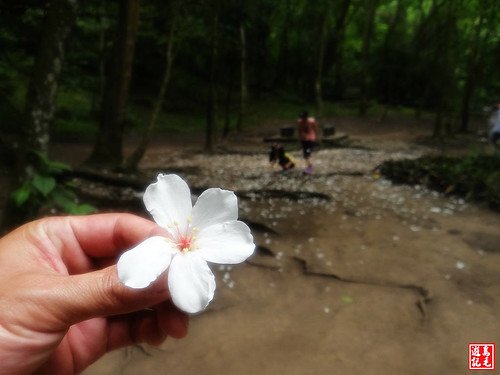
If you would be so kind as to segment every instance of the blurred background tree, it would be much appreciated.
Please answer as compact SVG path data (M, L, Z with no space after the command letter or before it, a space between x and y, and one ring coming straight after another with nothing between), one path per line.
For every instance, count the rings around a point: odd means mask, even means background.
M205 131L205 148L211 150L221 138L258 122L261 109L272 102L274 112L293 117L299 107L316 107L316 115L329 117L349 107L361 115L375 111L383 118L392 108L413 108L417 117L425 112L434 114L434 136L441 136L446 132L469 131L469 117L499 99L500 77L497 70L500 65L500 2L493 0L341 0L336 1L270 0L167 1L151 0L90 0L80 4L76 14L76 1L22 1L4 0L0 5L0 113L3 144L19 144L20 139L31 148L45 152L50 146L47 135L55 137L76 137L95 141L95 147L88 159L96 166L135 168L145 151L153 128L170 132ZM141 134L134 156L123 155L123 133ZM53 72L43 71L41 53L48 55L53 50L62 56L45 56L46 60L57 59L58 64L52 64ZM51 25L51 12L64 6L69 7L58 20L57 27ZM46 40L51 32L58 36L59 50L49 47ZM41 126L36 128L33 114L41 115ZM62 55L65 39L67 45L64 61Z
M303 0L257 1L227 0L212 2L187 1L180 5L174 0L166 1L144 0L135 2L91 0L82 4L68 42L68 52L62 68L61 86L51 130L74 132L86 128L98 136L93 158L104 163L103 151L116 154L108 157L111 164L121 164L120 137L104 137L104 129L123 126L125 130L149 126L143 115L154 110L167 65L170 71L162 108L166 113L198 115L210 123L213 115L202 116L207 107L213 107L216 120L226 116L233 120L231 130L242 128L246 100L253 103L263 96L305 103L315 103L319 113L322 101L357 104L361 115L375 105L412 107L418 110L433 111L437 118L452 118L452 129L466 131L468 114L497 99L500 78L495 69L499 64L499 3L493 0L355 0L307 2ZM32 73L38 50L51 51L42 46L42 37L51 28L47 22L50 9L57 6L57 1L2 1L0 39L3 52L0 59L2 126L5 134L15 132L20 121L18 116L34 95L25 93L36 78ZM176 64L169 55L171 41L175 41ZM175 23L177 29L171 36L170 26ZM130 100L126 96L129 78Z
M30 74L26 84L24 104L17 105L10 103L11 107L17 115L17 124L11 126L16 127L18 136L14 144L11 148L14 154L14 161L11 176L11 189L15 198L7 203L4 216L8 217L11 224L16 225L24 221L26 217L34 216L39 207L41 199L27 199L37 195L48 198L55 191L55 179L51 174L60 172L58 165L53 165L48 161L49 139L49 129L56 107L56 97L59 86L59 78L64 60L65 42L76 20L77 0L55 0L48 3L42 8L33 8L33 17L28 17L27 22L40 22L39 38L32 54L32 63L29 68ZM10 101L10 96L4 91L5 100ZM13 6L13 12L20 11ZM7 66L5 73L9 74ZM2 144L8 144L5 140Z

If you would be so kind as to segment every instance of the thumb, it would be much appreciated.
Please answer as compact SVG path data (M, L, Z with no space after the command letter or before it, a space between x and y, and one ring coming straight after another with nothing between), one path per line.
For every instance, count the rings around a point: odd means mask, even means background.
M56 276L54 282L50 296L47 300L49 308L58 321L66 326L92 318L112 315L123 314L147 308L170 298L167 287L166 274L161 275L152 285L144 289L133 289L122 284L118 277L116 264L104 269L84 274L68 276Z

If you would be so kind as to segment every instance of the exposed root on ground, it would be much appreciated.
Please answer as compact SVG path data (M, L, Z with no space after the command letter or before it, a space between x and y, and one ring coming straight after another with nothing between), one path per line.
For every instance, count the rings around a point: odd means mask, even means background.
M326 194L318 192L296 191L291 191L276 189L258 189L260 190L239 191L235 191L236 195L243 199L250 199L255 197L276 198L286 198L295 201L306 199L319 199L327 201L331 200L330 196Z
M270 270L275 271L279 270L281 267L277 265L267 264L266 264L255 262L251 260L246 260L245 264L246 263L252 266L256 267Z
M277 231L262 223L253 221L249 219L245 218L241 218L240 220L244 222L249 226L252 231L252 232L256 232L267 233L274 235L280 235Z
M424 319L427 319L427 305L432 299L431 292L426 288L422 286L413 284L402 284L389 281L377 280L363 280L346 278L335 274L313 271L310 270L306 261L298 257L295 256L291 258L300 265L304 275L335 279L336 280L341 282L358 284L389 288L394 288L411 290L417 293L418 297L416 304Z
M428 303L432 300L432 294L428 289L422 286L413 284L404 284L390 281L378 280L367 280L348 278L331 273L321 272L310 270L306 261L300 257L294 256L290 258L299 264L301 270L304 275L332 279L345 283L348 283L387 288L393 288L409 290L414 292L417 294L418 298L416 305L424 320L428 317L427 307ZM247 260L246 263L252 266L269 270L276 271L282 268L282 267L278 265L258 262ZM271 256L274 254L270 249L259 246L257 250L261 256Z
M259 245L257 245L255 249L255 252L263 256L269 256L273 257L276 255L272 250L267 247Z

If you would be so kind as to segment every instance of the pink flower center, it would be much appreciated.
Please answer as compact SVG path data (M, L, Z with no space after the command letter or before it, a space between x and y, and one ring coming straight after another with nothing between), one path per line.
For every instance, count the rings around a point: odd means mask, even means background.
M195 244L195 235L197 231L197 228L192 228L189 221L187 228L181 229L177 223L173 223L173 227L176 230L172 234L172 241L177 247L179 251L183 253L194 250Z
M180 237L177 244L178 249L182 252L186 252L191 250L191 237L185 236L180 236Z

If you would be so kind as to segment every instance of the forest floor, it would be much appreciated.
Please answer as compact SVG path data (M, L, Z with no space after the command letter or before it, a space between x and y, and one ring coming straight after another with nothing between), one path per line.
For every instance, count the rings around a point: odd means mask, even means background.
M468 342L500 342L500 215L483 207L421 188L392 184L372 171L384 160L419 156L437 151L434 145L417 142L428 130L413 124L385 124L337 120L337 130L349 133L355 147L318 149L314 156L316 169L314 175L302 175L301 168L284 174L271 169L267 160L267 147L262 141L263 135L272 135L272 131L250 133L227 141L221 151L211 155L201 153L202 142L197 139L155 139L141 166L144 170L177 171L194 187L220 187L237 191L240 196L240 217L250 222L258 249L245 264L234 266L212 266L218 282L215 299L204 313L192 317L188 336L181 340L168 339L161 347L136 346L110 353L86 371L84 375L141 374L457 374L467 373ZM60 144L53 149L56 155L65 155L72 164L88 152L88 145ZM298 145L287 146L300 167L302 161ZM447 150L452 153L462 148L457 140L457 145Z

